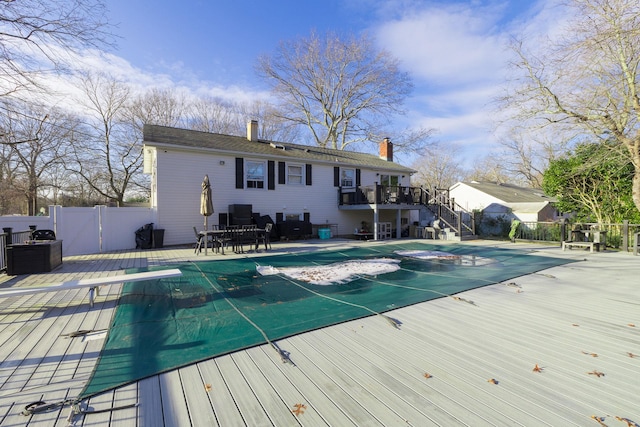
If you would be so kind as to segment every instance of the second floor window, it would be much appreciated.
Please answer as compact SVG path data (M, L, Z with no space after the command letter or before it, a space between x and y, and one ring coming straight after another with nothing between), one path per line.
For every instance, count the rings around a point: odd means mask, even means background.
M265 162L247 161L245 165L246 167L246 178L247 188L252 188L265 189Z
M355 169L342 169L341 172L341 186L344 187L354 187L355 185Z
M292 184L301 185L303 182L303 167L300 165L287 165L287 183Z

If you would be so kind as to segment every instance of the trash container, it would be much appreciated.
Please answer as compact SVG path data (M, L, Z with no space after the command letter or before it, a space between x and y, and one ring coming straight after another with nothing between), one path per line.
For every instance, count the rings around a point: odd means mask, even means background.
M328 228L322 228L318 229L318 234L320 239L327 239L331 238L331 230Z
M135 233L136 249L140 248L141 249L150 249L152 246L152 241L153 223L149 223L137 229Z
M153 232L153 244L155 248L163 248L164 231L166 230L162 229L154 229Z

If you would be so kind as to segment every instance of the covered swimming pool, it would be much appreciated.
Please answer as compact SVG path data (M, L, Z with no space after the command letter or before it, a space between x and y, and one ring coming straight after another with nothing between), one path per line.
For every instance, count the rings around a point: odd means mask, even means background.
M295 364L295 355L278 346L277 340L303 332L367 316L380 317L380 328L402 328L403 320L384 314L391 310L437 298L450 297L463 304L476 305L473 301L457 296L460 292L505 281L572 261L541 256L528 251L458 245L431 245L414 241L337 250L293 253L282 255L185 263L177 266L183 273L183 277L125 284L103 351L91 379L82 393L83 398L153 375L213 357L268 342L285 362Z

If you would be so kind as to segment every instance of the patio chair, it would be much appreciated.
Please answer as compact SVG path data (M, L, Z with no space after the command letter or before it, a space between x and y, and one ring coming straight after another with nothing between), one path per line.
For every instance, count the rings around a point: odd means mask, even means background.
M437 239L441 238L441 235L440 220L437 220L433 221L432 226L429 226L425 227L424 232L424 238L426 239L428 238Z
M256 238L256 252L258 248L260 243L263 242L265 246L265 250L271 249L270 236L273 227L273 223L267 223L265 226L264 231L258 230Z
M193 229L196 239L196 241L194 253L200 253L204 244L206 244L206 235L203 233L199 232L195 226L194 225Z
M220 243L222 250L223 255L224 253L224 247L231 248L235 253L238 249L239 241L240 232L241 234L240 226L236 225L229 225L224 228L224 232L220 239Z
M242 253L244 253L244 247L245 243L251 247L255 245L256 251L258 246L258 237L257 227L254 225L243 225L238 235L237 248Z

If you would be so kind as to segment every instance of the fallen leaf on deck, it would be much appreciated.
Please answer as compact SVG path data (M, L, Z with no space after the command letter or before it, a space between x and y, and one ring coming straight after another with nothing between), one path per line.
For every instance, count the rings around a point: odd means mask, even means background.
M294 409L292 409L292 413L293 413L297 416L303 414L306 409L306 405L300 403L296 403L294 406Z
M205 384L204 387L205 385L205 389L208 393L209 392L212 390L212 385L210 384Z
M590 375L593 375L598 377L605 376L605 374L601 372L595 370L587 373Z
M638 427L638 424L635 422L627 418L624 418L616 416L616 420L621 421L627 423L627 427Z
M424 373L424 377L427 379L432 378L432 375L428 373Z
M498 385L497 384L499 383L498 380L492 378L487 381L490 383Z
M539 367L539 366L537 363L533 369L533 372L542 372L543 368Z

